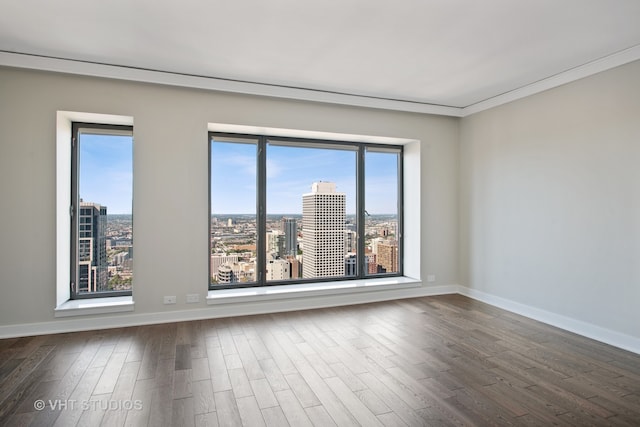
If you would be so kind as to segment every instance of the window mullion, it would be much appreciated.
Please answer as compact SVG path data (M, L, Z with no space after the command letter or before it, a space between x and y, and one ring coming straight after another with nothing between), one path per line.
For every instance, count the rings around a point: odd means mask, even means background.
M267 137L260 137L258 142L257 155L256 191L257 215L257 224L256 229L257 233L256 240L256 281L259 286L265 285L266 281L265 272L266 274L266 181L266 153Z
M403 275L404 273L403 267L404 265L404 247L403 243L404 239L404 225L403 221L404 215L404 192L403 188L404 178L403 164L404 158L404 153L402 149L398 156L398 197L397 204L398 202L397 211L397 234L396 238L398 247L397 249L398 253L397 255L398 259L398 274Z
M365 269L365 147L363 144L359 144L357 156L356 173L356 216L357 238L357 259L356 263L357 267L357 277L361 278L365 276L366 272Z
M71 236L71 259L70 274L71 278L70 289L70 294L72 299L76 297L78 282L78 245L79 213L80 211L78 206L79 202L78 191L78 156L79 134L79 126L76 122L72 124L71 165L71 204L70 208Z

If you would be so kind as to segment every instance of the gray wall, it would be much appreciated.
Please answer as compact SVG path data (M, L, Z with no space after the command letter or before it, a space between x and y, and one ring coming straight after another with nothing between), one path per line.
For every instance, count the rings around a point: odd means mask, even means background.
M161 313L171 310L207 309L205 304L162 306L162 296L205 292L208 281L207 148L207 123L211 122L416 139L421 140L421 178L423 218L420 225L422 275L435 274L438 280L431 285L452 285L457 283L458 226L457 221L458 119L434 116L231 94L0 67L0 195L2 205L0 227L0 283L3 294L0 300L0 326L62 321L54 318L56 278L56 150L56 110L134 116L135 273L134 286L135 314ZM99 316L107 324L117 314Z
M567 85L462 119L460 147L460 283L468 288L634 337L640 337L640 134L640 62L635 62Z
M204 293L207 281L207 122L224 123L421 139L422 220L420 224L421 278L434 273L438 280L431 285L461 285L473 291L507 300L636 338L640 337L640 252L640 62L636 62L463 119L230 94L0 67L0 287L0 326L60 322L54 317L56 276L55 181L56 111L61 110L134 116L135 124L135 233L136 250L134 296L136 314L211 309L214 314L216 309L202 304L163 306L162 295ZM109 324L118 314L88 317Z

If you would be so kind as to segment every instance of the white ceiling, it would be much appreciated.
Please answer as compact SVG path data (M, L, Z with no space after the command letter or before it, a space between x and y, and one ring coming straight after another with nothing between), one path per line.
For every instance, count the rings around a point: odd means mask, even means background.
M32 58L56 61L63 59L70 69L88 63L171 73L174 79L198 77L235 84L239 81L268 85L273 89L300 88L319 97L351 95L350 99L393 100L409 104L467 108L586 67L614 58L612 66L640 58L640 0L326 0L313 2L301 0L58 0L0 0L0 65L15 65Z

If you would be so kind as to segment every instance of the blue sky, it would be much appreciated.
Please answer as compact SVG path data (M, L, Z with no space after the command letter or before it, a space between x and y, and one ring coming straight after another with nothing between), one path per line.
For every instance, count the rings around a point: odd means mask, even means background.
M132 210L132 137L128 136L121 136L82 134L79 147L79 191L80 197L83 201L97 203L107 207L107 214L130 214Z
M336 182L338 192L345 192L347 201L346 214L355 214L356 160L356 151L268 145L267 150L267 214L302 214L302 195L311 191L311 183L318 181ZM109 214L130 214L132 205L132 138L127 136L98 135L82 134L80 143L79 180L80 197L85 201L105 205ZM211 182L212 194L212 214L240 214L255 213L256 175L256 144L221 143L215 142L212 148ZM397 155L388 153L369 153L366 157L365 191L366 209L370 214L397 214Z
M346 214L355 214L356 160L356 152L352 151L267 145L267 214L302 214L302 195L311 191L311 183L318 181L329 181L337 183L337 191L346 193L347 206ZM211 182L212 194L212 214L238 214L255 213L256 169L256 146L252 144L236 144L215 142L212 148ZM397 213L397 155L387 153L368 153L366 160L366 209L371 214L382 214Z

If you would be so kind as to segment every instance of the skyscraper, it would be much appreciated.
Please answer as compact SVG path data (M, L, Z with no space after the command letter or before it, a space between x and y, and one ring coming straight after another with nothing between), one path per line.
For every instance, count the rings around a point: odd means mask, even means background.
M78 250L78 284L77 293L107 291L108 279L108 268L106 244L106 233L107 207L98 204L86 202L81 202L79 211Z
M285 235L284 246L284 256L295 256L297 253L297 223L296 219L292 218L282 218L282 231Z
M312 186L312 192L303 195L303 255L302 260L303 278L309 278L339 276L343 276L345 272L345 248L344 239L346 194L336 192L336 184L331 182L314 182Z

